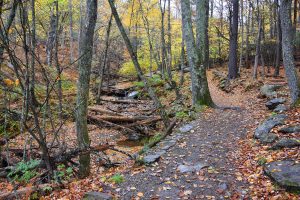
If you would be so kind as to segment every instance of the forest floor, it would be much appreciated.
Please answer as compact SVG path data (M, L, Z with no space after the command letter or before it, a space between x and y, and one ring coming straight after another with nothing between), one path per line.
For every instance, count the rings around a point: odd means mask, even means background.
M105 170L93 158L92 172L91 176L82 180L73 178L64 183L62 189L53 191L50 195L41 199L81 199L86 192L97 191L110 194L117 199L246 199L299 199L297 194L287 192L273 183L263 172L263 167L258 163L262 157L268 162L290 158L300 161L300 147L271 151L267 150L270 145L261 144L253 138L254 131L261 122L273 113L265 107L267 99L259 98L259 87L266 83L281 82L285 85L280 91L280 97L288 97L287 85L284 78L267 77L263 80L257 81L250 80L251 72L245 71L239 79L231 84L235 87L228 93L222 91L212 72L216 70L210 70L208 74L209 84L212 97L217 107L213 108L207 108L197 116L193 122L185 122L193 128L185 133L181 132L182 136L173 147L169 148L165 154L161 156L159 160L149 166L135 164L133 160L128 159L123 165ZM99 137L107 135L111 138L116 138L117 134L113 134L109 129L105 135L102 129L100 133L92 124L90 134L92 143L98 143ZM299 116L300 108L295 108L288 111L289 118L285 124L300 124ZM122 149L132 154L144 146L135 146ZM5 182L0 184L0 188L10 191L13 187ZM68 132L68 138L74 138L76 134L72 125ZM166 105L175 97L171 95L161 101ZM183 90L185 96L190 96L188 82ZM277 127L271 130L281 137L287 137L280 135ZM178 126L173 132L178 132ZM119 154L109 153L113 156ZM179 127L184 125L180 123ZM296 138L300 139L298 134Z

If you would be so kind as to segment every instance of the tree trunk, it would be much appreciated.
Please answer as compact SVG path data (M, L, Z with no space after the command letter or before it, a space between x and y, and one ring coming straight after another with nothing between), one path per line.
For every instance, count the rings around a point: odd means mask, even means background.
M82 25L79 50L81 58L78 65L79 75L77 86L77 96L76 125L77 139L79 148L85 149L89 147L90 143L87 126L87 113L89 93L90 77L91 70L93 42L95 27L97 19L97 0L87 0L86 3L86 18ZM79 163L80 161L79 171L80 177L87 177L90 172L90 154L88 153L79 156Z
M137 58L137 56L134 51L131 43L127 35L119 16L115 6L114 4L114 0L108 0L108 1L110 5L113 16L125 43L128 51L131 57L133 63L140 79L144 82L145 87L148 92L149 95L154 102L155 107L159 110L162 119L166 130L169 125L169 119L160 101L153 90L148 81L145 77L143 73Z
M290 16L292 0L281 0L280 15L281 20L282 36L282 46L283 62L285 69L286 76L288 81L288 85L290 90L290 94L292 102L292 104L298 104L299 102L299 82L297 74L295 67L293 51L292 36L291 32L293 28Z
M213 106L213 102L211 98L208 86L206 74L206 70L203 65L200 55L201 51L203 56L203 49L199 50L196 46L196 44L193 31L190 4L189 0L181 0L182 18L182 23L184 31L184 38L187 49L188 58L189 64L191 71L192 97L192 105L204 105ZM201 30L202 34L200 40L203 45L205 42L205 38L204 36L205 30ZM202 19L202 23L198 22L197 24L202 24L202 29L206 29L204 21L206 19ZM205 6L197 6L205 10L200 11L196 11L206 13Z
M109 45L109 41L111 28L112 22L112 15L111 15L108 23L107 32L106 30L105 45L104 56L103 60L100 64L99 73L99 77L100 81L99 82L97 94L97 98L96 99L97 103L100 103L101 92L102 84L103 86L104 72L107 64L107 60Z
M229 54L228 73L228 78L230 79L234 79L238 77L237 55L238 41L238 26L239 4L239 0L233 0L231 1L232 5L232 10L230 18L231 23L230 24L230 41Z
M69 0L68 7L69 5L69 25L70 37L69 41L70 45L70 63L71 65L74 61L74 49L73 45L74 43L74 39L73 22L73 5L72 0Z
M276 25L277 25L276 30L277 31L276 36L276 54L275 67L274 76L279 76L280 70L280 66L281 54L282 56L281 52L282 42L281 44L282 38L281 24L280 13L278 7L279 7L278 0L275 0L274 6L276 7L277 22Z

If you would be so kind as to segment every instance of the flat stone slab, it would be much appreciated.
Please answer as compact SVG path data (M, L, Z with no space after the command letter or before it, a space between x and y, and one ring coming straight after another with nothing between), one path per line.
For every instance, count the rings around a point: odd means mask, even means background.
M167 150L176 144L176 141L174 140L168 140L166 141L161 142L158 146L160 147L158 148L161 148L163 150Z
M272 116L270 117L266 120L260 125L256 128L254 135L255 138L258 139L259 139L270 132L272 128L273 128L278 125L282 125L284 121L287 117L287 115L281 114L277 114L279 115Z
M208 165L201 163L197 163L193 165L187 164L183 164L178 166L177 170L181 173L196 172L208 166Z
M276 108L279 104L283 104L286 100L285 98L276 98L274 99L273 99L269 101L265 104L268 109L272 110Z
M85 194L83 198L83 200L112 200L113 198L111 194L99 192L89 192L85 193Z
M260 142L264 143L266 144L275 142L278 138L278 136L272 133L269 133L264 135L260 138Z
M300 133L300 125L298 125L294 126L284 127L279 130L279 132L286 133Z
M275 109L272 111L276 112L281 113L285 111L287 111L287 107L283 104L278 104L280 105L277 105Z
M287 189L294 190L299 190L300 188L300 163L296 161L290 160L287 160L283 161L277 161L266 164L264 168L264 172L274 181L279 185Z
M270 149L275 150L285 148L291 148L295 147L300 146L300 140L289 138L283 138L281 139L270 148ZM299 172L300 174L300 171Z
M162 155L166 153L166 151L164 150L160 150L162 151L153 152L153 154L149 154L144 157L143 158L144 163L148 165L153 163L159 159Z
M188 132L193 129L193 126L189 124L185 125L180 128L179 127L180 132L184 133Z

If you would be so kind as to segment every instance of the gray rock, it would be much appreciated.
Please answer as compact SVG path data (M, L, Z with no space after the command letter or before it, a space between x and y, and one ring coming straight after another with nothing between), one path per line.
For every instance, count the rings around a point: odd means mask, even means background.
M131 133L129 134L128 135L128 140L133 141L138 141L142 139L143 137L144 136L138 133Z
M263 85L260 89L260 91L261 95L269 98L273 98L276 97L277 94L276 91L277 90L283 86L279 85L270 85L267 84Z
M291 148L295 147L300 146L300 140L288 138L283 138L281 139L270 148L270 149L275 150L285 148Z
M278 125L282 125L284 121L287 117L287 115L281 114L277 114L279 115L272 116L270 117L266 120L260 125L256 128L254 136L257 139L259 139L264 135L269 133L271 129Z
M218 185L218 192L220 193L224 193L227 189L228 191L228 185L226 183L222 183Z
M167 150L176 144L176 141L174 140L168 140L163 142L162 142L158 145L160 149L165 150Z
M279 132L286 133L300 133L300 126L299 125L297 126L293 126L285 127L280 129Z
M158 160L162 155L166 153L166 151L164 150L160 150L162 151L154 152L153 153L153 154L146 155L143 159L143 162L146 164L151 164Z
M292 190L299 190L300 188L300 163L297 161L289 160L286 160L282 161L277 161L266 164L264 168L264 172L274 181L279 185L285 188Z
M287 108L284 104L280 104L278 105L277 105L275 109L272 111L276 112L281 113L287 110Z
M278 136L272 133L269 133L264 135L260 138L260 142L268 144L266 143L272 143L279 138L278 137Z
M111 194L99 192L89 192L85 193L85 194L83 198L83 200L112 200L113 198Z
M285 98L276 98L274 99L273 99L269 101L265 104L268 109L272 110L276 108L279 104L283 104L286 100Z
M185 125L180 128L179 127L180 132L184 133L188 132L193 129L193 126L189 124Z
M202 163L197 163L194 165L185 165L183 164L178 166L177 170L182 173L192 172L196 172L202 169L203 168L207 167L207 165Z
M138 91L132 91L134 92L130 92L127 96L128 99L134 99L138 97L139 93Z
M167 82L164 86L164 89L167 90L172 90L172 86L168 83Z

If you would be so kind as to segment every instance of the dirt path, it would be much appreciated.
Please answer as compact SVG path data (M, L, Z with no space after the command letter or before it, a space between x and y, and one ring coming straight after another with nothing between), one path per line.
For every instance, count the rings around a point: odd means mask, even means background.
M208 110L204 113L196 120L191 123L194 128L189 133L185 133L184 137L174 146L168 150L167 154L163 155L157 163L152 166L139 171L134 170L124 174L125 182L118 186L116 190L121 199L213 199L239 198L243 199L247 197L247 184L241 181L239 171L233 164L239 159L234 152L238 147L238 140L246 136L247 129L246 128L252 121L248 120L249 114L243 106L238 110L228 110L214 109ZM227 98L223 97L222 93L218 91L214 85L211 85L211 90L216 104L220 106L241 106L247 98L245 95L241 99L241 93L234 94ZM204 168L193 172L182 173L178 171L178 166L183 164L188 165L195 165L200 163L208 166Z

